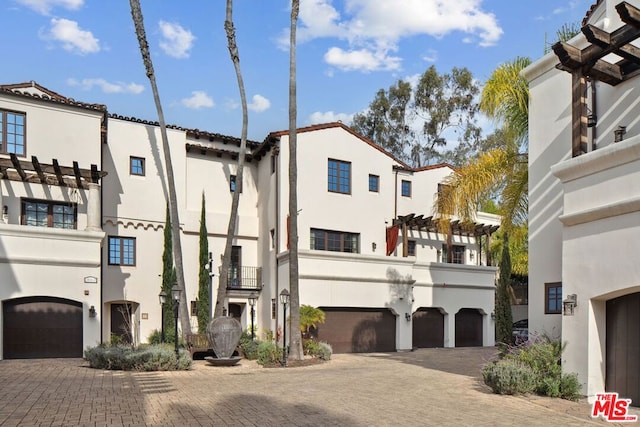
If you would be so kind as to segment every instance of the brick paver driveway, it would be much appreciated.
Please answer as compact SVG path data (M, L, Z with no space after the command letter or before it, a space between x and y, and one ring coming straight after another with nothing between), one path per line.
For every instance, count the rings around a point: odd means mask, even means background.
M557 426L608 425L604 422L589 418L589 404L536 397L495 396L479 379L479 367L493 356L494 349L474 348L470 349L426 349L408 353L344 355L336 355L330 363L302 368L266 369L244 359L239 367L223 368L212 367L201 361L196 362L192 371L137 373L89 369L81 359L20 360L0 361L0 426L42 426L170 425L187 426L210 425L255 426L384 426L388 425L523 426Z

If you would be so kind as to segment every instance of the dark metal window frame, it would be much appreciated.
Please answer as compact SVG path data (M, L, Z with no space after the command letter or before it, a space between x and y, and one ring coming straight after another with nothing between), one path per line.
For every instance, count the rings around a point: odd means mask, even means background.
M545 314L562 314L562 282L550 282L545 284ZM555 309L550 309L550 302L552 301L552 297L555 304ZM551 289L554 289L553 296L551 290Z
M77 204L70 202L64 202L27 198L21 198L21 214L20 218L21 225L40 226L38 225L27 224L26 205L28 203L33 203L47 205L47 228L72 229L77 229ZM65 227L55 227L56 223L54 221L54 214L53 210L55 206L72 207L73 209L73 225L71 228Z
M335 252L352 253L360 253L360 233L354 233L330 230L311 228L310 233L310 246L311 250L319 250ZM356 248L354 250L351 245L348 245L347 238L354 239ZM339 245L339 249L330 249L337 246L330 244L333 242L335 245L336 241ZM330 237L334 237L333 241ZM348 248L350 250L344 250Z
M124 266L128 267L132 266L136 266L137 261L136 248L136 237L110 236L108 238L108 252L107 257L108 261L108 265ZM132 241L132 263L124 263L125 256L124 251L125 244L122 244L126 241ZM117 260L115 261L112 260L112 241L116 240L119 242L119 250L117 256Z
M371 174L369 174L369 191L372 192L379 192L379 182L380 178L379 175Z
M416 256L417 241L413 239L409 239L407 242L407 255L410 256Z
M0 109L0 153L7 154L15 153L18 157L25 157L27 150L27 126L26 122L27 120L27 116L25 112L4 109ZM16 134L21 135L23 139L21 147L23 148L21 153L9 151L7 149L7 135L9 134L7 130L7 115L9 114L23 117L23 134Z
M130 175L141 176L145 176L146 172L145 158L141 157L134 156L130 156ZM139 161L139 164L134 163ZM140 171L137 170L140 169Z
M466 264L465 255L466 247L463 245L452 245L452 264ZM442 263L448 263L447 249L447 245L443 243L442 250Z
M344 194L351 194L351 162L329 158L328 163L327 187L329 192ZM347 167L348 171L346 172L342 170L343 165ZM335 182L332 182L332 178L335 178ZM344 188L344 182L348 188ZM346 173L346 177L342 176Z
M237 175L232 174L231 176L230 174L229 185L230 192L234 193L237 187ZM240 193L242 193L242 189L241 188Z
M411 197L412 195L412 181L406 180L402 180L401 183L401 195L404 197Z

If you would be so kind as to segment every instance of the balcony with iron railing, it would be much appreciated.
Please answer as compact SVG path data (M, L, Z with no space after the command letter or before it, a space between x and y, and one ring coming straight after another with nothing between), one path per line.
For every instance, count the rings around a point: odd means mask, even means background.
M261 290L263 285L262 278L262 267L238 266L232 266L227 271L227 290L252 291Z

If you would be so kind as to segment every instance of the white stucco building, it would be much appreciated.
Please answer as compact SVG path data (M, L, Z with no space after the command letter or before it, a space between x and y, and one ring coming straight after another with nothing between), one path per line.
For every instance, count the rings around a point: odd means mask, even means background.
M640 247L640 180L640 132L638 99L640 58L632 54L637 51L639 1L600 0L591 7L583 23L583 33L566 43L554 46L554 50L528 67L523 73L530 83L529 152L529 328L531 333L545 333L562 339L567 344L563 357L563 371L577 373L585 394L591 399L599 392L612 391L640 405L640 390L638 349L640 345L640 268L634 252Z
M167 192L158 124L109 114L105 106L80 104L32 83L0 86L2 199L6 212L0 224L0 300L2 304L0 346L2 358L56 356L44 338L74 335L63 346L71 357L81 356L83 349L121 333L123 324L136 342L145 342L151 332L160 328L161 308L158 299L161 282L164 223ZM480 213L472 227L454 222L451 251L431 214L439 183L453 171L448 164L412 169L339 122L299 129L298 138L298 211L301 303L323 308L328 320L314 332L340 352L407 350L416 347L494 345L493 321L495 268L487 265L486 244L500 222L496 216ZM288 211L288 132L273 132L261 143L249 141L225 309L249 327L248 298L257 295L255 322L259 337L282 328L282 308L278 302L279 291L288 287L287 215ZM209 249L215 262L214 298L232 198L239 138L170 126L168 132L178 198L187 297L190 315L198 294L198 246L201 199L205 194ZM66 330L52 330L58 324L54 313L68 313ZM53 328L48 334L36 332L43 323Z

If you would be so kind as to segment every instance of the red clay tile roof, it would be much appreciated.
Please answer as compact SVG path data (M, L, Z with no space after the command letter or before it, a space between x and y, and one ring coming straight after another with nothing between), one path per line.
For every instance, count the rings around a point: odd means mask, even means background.
M92 110L106 112L106 106L102 104L91 104L78 101L63 96L40 85L33 81L15 84L0 85L0 93L16 95L42 100L59 104L69 105ZM35 88L44 93L43 95L33 94L19 89L26 89L29 88Z
M451 165L444 163L426 166L418 168L414 168L402 161L398 159L392 154L369 139L357 133L341 122L331 122L327 123L298 128L296 133L302 133L339 127L350 133L366 143L394 160L400 164L402 169L413 172L419 172L444 167L449 167L454 169ZM278 137L290 134L288 130L282 130L284 131L271 132L268 137Z

